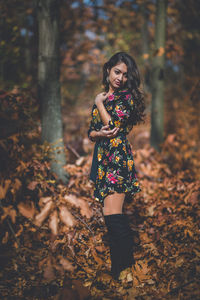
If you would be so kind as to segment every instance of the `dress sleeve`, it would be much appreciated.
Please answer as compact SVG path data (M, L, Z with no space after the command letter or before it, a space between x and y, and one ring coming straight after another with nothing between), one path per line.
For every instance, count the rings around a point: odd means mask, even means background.
M88 138L93 142L95 142L90 135L91 131L95 130L98 131L99 131L101 127L99 114L98 111L97 106L94 104L92 108L91 115L91 117L89 129L87 133L88 133Z
M89 137L90 141L95 142L90 135L91 131L95 130L95 124L93 118L93 111L92 109L91 118L89 129L87 133L88 135L88 139Z
M122 127L126 126L133 110L133 105L134 103L132 94L128 93L124 94L126 95L121 95L121 96L118 101L114 104L113 109L108 113L111 115L111 119L109 122L110 128L112 129L115 127Z
M91 131L95 130L94 126L92 121L91 120L90 125L88 132L88 139L89 137L90 141L95 142L95 140L93 140L93 139L90 135Z

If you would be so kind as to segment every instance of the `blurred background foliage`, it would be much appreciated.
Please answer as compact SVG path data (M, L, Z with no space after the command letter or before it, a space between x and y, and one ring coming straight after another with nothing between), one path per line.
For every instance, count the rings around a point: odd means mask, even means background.
M60 8L60 46L62 103L68 103L68 105L75 105L79 102L92 100L95 92L100 90L102 64L114 53L118 51L128 51L136 60L142 73L143 85L146 81L145 90L148 94L150 86L150 77L151 64L154 54L155 0L140 0L130 1L120 0L116 1L108 0L81 0L77 1L67 0L58 1ZM7 0L0 0L1 15L0 26L1 39L0 44L0 67L1 89L11 89L16 85L26 88L37 86L37 78L38 37L37 18L37 1ZM199 16L200 2L193 0L168 0L167 23L166 62L166 79L167 93L182 96L198 79L200 70L199 66L200 56L199 52L200 44L199 32L200 22Z

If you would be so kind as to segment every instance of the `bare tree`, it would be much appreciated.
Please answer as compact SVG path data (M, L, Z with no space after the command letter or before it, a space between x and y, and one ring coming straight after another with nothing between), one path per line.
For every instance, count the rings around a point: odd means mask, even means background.
M160 152L160 145L163 141L164 137L164 76L165 54L165 47L166 25L167 4L167 0L157 0L156 5L156 13L155 44L156 52L155 56L153 60L152 85L152 99L151 122L151 145Z
M38 28L39 38L39 47L38 70L38 92L41 103L42 135L42 143L47 142L50 146L50 152L51 168L52 172L56 173L59 179L66 183L69 181L69 176L62 167L66 164L65 150L64 152L63 134L61 112L61 105L60 84L59 80L60 74L59 42L59 0L37 0L37 7Z

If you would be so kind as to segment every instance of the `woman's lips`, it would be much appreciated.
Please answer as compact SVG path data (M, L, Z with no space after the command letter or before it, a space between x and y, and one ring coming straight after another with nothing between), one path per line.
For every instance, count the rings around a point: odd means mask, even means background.
M116 81L116 85L120 86L121 83Z

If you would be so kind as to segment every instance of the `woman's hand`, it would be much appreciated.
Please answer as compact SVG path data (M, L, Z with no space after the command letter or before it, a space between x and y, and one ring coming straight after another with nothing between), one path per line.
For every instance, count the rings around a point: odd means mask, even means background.
M117 134L119 132L119 128L117 127L113 128L115 129L109 130L109 125L106 125L102 127L100 131L98 131L98 135L99 137L114 138Z
M99 94L98 94L95 99L95 104L98 105L96 104L101 103L108 97L109 93L103 92Z

